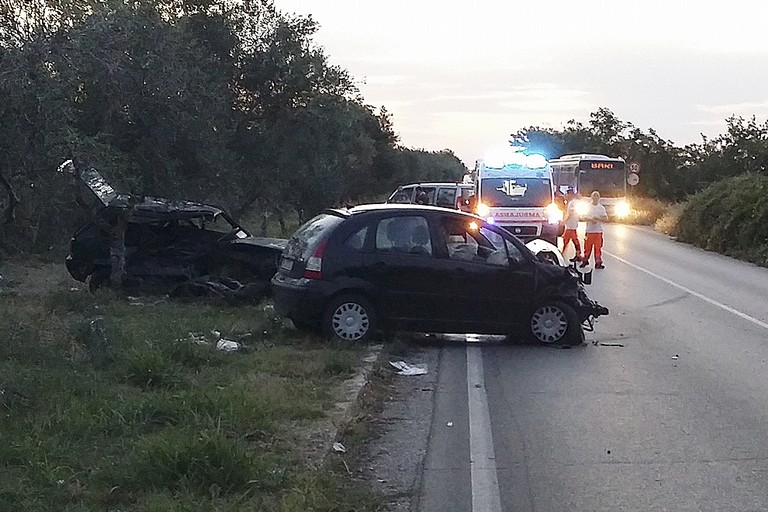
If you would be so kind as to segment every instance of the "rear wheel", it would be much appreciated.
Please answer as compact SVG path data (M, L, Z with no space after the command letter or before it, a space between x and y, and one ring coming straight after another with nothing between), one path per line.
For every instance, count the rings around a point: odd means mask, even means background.
M376 327L376 316L372 305L366 298L358 294L345 294L332 299L327 305L323 319L323 330L330 338L346 342L366 342L371 338Z
M578 320L578 316L571 306L559 301L550 301L541 304L533 313L530 320L530 331L533 338L540 343L548 345L562 344L577 345L584 341L584 332Z

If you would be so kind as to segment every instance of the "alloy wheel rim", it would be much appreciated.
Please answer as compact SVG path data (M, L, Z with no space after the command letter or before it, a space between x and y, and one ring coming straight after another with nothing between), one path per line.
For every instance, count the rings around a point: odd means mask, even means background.
M531 321L531 327L534 335L541 343L554 343L562 339L566 332L568 327L568 320L564 311L557 307L549 305L539 308L533 315Z
M332 328L337 337L345 340L354 341L361 339L368 331L370 327L370 319L368 314L363 306L357 303L351 302L347 302L338 306L334 312L332 318Z

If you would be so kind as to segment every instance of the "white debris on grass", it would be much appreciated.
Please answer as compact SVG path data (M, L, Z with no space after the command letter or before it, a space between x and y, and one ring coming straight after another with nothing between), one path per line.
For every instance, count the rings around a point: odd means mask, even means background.
M238 351L241 349L241 345L235 341L222 338L216 344L216 348L221 351L229 353Z
M334 451L337 452L342 453L346 453L347 449L346 448L342 443L338 442L334 442L332 446Z
M208 335L190 332L187 337L178 339L179 342L186 341L199 345L208 346L215 345L217 350L228 353L239 351L243 348L242 344L230 339L222 338L220 331L212 330Z
M428 372L426 364L411 365L403 361L390 361L391 366L398 370L398 375L414 376L427 374Z

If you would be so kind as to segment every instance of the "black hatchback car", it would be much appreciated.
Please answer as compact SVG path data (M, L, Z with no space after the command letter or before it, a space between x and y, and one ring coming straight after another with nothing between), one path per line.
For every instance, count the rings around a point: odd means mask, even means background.
M283 252L278 271L271 281L276 310L291 319L298 328L322 331L333 338L352 341L364 341L377 329L448 333L505 334L518 338L531 338L545 344L580 344L584 338L583 324L591 328L593 319L609 311L588 298L576 272L568 268L541 261L516 237L474 215L430 206L400 205L367 205L346 209L328 210L307 222L292 236Z

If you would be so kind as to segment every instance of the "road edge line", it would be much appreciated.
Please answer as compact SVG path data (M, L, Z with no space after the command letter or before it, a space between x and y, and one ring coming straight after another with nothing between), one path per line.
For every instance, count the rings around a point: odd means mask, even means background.
M501 512L501 503L490 418L485 382L482 358L482 350L480 346L468 345L466 351L470 449L470 463L472 506L472 512Z
M641 271L666 283L696 297L708 303L724 310L767 330L768 330L768 323L764 322L713 299L653 272L628 261L616 255L603 250L603 253L631 267Z

